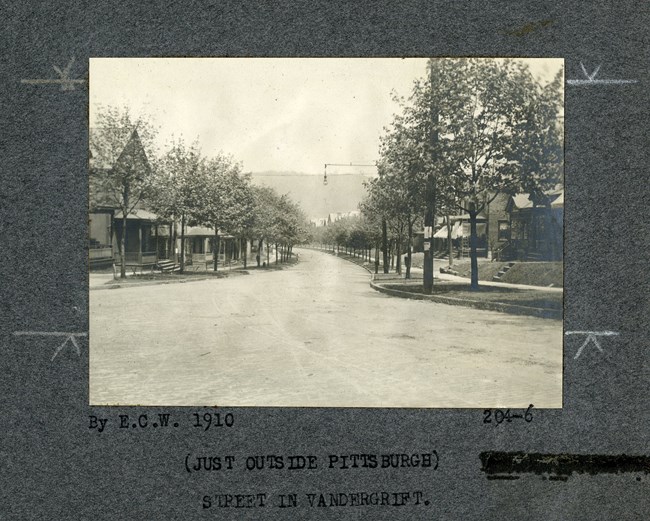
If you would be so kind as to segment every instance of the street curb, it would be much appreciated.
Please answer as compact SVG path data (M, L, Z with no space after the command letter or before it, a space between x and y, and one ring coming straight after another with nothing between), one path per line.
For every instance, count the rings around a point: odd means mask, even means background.
M216 275L195 277L191 276L187 278L176 280L154 280L142 282L107 284L96 287L89 287L89 291L103 290L120 289L132 287L136 287L156 285L174 284L192 282L203 281L212 279L217 280L224 278L229 278L234 273L238 274L235 276L244 275L250 275L250 271L244 268L225 272L223 277L215 276ZM255 270L257 272L270 273L274 271L280 271L294 266L299 264L299 258L296 253L296 261L292 263L288 263L279 268L274 268Z
M416 300L425 300L443 304L470 307L477 309L500 312L515 315L533 316L539 318L559 320L563 320L563 311L543 308L539 308L494 302L478 301L438 295L425 295L387 288L373 280L374 272L366 267L347 258L328 251L320 250L316 250L325 252L363 268L371 274L370 286L377 291L392 296ZM405 279L386 279L386 283L393 284L399 280Z
M168 280L152 281L132 283L120 284L121 283L113 284L106 284L102 286L96 287L89 287L89 291L104 290L117 289L121 288L136 287L156 285L174 284L207 280L211 278L217 279L220 277L202 277L198 278L187 279L173 280Z
M376 291L397 297L418 300L425 300L443 304L471 307L477 309L500 312L517 315L525 315L548 319L562 320L564 313L560 310L556 310L541 308L536 308L495 302L477 301L437 295L426 295L414 293L387 288L370 280L370 286Z

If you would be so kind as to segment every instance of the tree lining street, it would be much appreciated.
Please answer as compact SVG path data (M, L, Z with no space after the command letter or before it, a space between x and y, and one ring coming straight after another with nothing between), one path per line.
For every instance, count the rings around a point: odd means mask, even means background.
M90 292L90 404L99 405L335 406L340 407L525 407L532 403L537 407L561 407L562 363L562 322L426 302L393 298L373 291L368 285L368 273L362 268L322 252L300 249L300 263L282 271L253 270L248 276Z

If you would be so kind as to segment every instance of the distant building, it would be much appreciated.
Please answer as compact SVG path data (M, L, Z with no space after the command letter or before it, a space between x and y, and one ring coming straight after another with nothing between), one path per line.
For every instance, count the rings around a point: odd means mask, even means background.
M311 218L310 221L311 226L316 227L322 227L327 225L327 218Z
M358 210L353 211L331 213L327 215L326 222L326 227L342 219L349 218L356 218L361 216L361 212Z

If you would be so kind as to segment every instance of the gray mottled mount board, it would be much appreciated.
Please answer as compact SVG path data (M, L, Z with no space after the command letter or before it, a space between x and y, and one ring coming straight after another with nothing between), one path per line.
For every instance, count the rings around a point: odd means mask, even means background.
M453 519L642 520L649 510L648 441L648 220L647 204L648 94L648 6L640 2L590 2L415 2L399 3L227 2L206 6L197 2L5 4L2 36L0 233L2 367L0 381L0 519ZM565 262L565 331L617 331L617 336L599 338L602 353L592 344L574 359L586 336L564 336L564 409L535 412L534 421L497 426L483 423L483 410L296 409L260 408L213 410L234 415L235 426L205 430L192 427L197 408L88 407L88 338L75 336L80 358L71 340L52 362L53 353L66 337L16 336L17 331L88 332L87 241L87 135L88 91L83 82L68 91L55 84L21 84L21 79L56 78L74 56L68 78L87 79L88 57L113 56L520 56L565 58L566 79L584 79L600 65L597 79L636 79L631 84L566 85L565 156L566 171ZM488 479L489 451L532 454L578 454L595 456L575 464L567 480L544 479L539 466L499 467L501 477L519 475L520 479ZM439 457L437 469L328 469L328 454L434 453ZM311 507L305 494L423 491L421 505ZM179 427L111 429L100 434L89 428L89 415L109 417L115 425L119 413L156 419L158 412L166 412ZM247 456L317 455L318 469L245 470ZM262 508L202 508L203 495L267 493L275 504ZM237 469L199 474L186 472L186 455L235 456ZM298 493L298 507L279 508L280 494Z

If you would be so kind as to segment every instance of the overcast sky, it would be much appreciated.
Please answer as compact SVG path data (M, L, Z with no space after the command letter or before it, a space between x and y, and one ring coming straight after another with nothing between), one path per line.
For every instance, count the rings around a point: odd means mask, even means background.
M210 156L222 151L230 154L243 163L245 171L293 171L322 175L324 163L373 163L378 157L379 138L397 110L389 95L393 89L401 95L409 95L414 79L425 76L426 59L422 58L310 58L91 58L90 63L90 125L94 125L93 112L97 104L129 107L135 115L147 113L160 129L159 141L162 147L174 136L182 136L190 142L197 138L205 155ZM562 66L563 60L529 60L533 73L543 80L551 79Z

